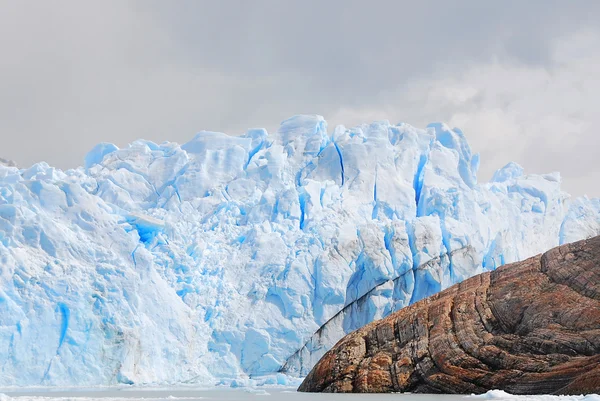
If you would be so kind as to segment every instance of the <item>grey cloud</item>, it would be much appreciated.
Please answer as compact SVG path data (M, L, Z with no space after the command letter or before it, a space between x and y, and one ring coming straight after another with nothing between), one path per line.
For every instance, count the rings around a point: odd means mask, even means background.
M85 152L99 141L110 141L122 146L141 136L154 141L187 141L197 130L208 129L237 134L249 127L263 126L271 130L293 113L319 113L335 124L367 122L361 118L385 118L420 125L439 120L463 122L475 149L483 152L482 176L487 178L499 164L515 159L532 172L562 170L566 188L579 195L588 188L580 177L599 172L595 157L575 148L546 142L563 131L544 138L534 127L536 119L556 114L563 123L571 115L576 123L594 123L590 103L599 102L587 91L568 90L570 102L582 102L580 109L575 104L565 110L560 106L561 88L554 85L548 94L548 112L540 99L507 82L508 91L487 83L484 78L509 80L522 69L539 74L559 74L563 81L585 86L595 73L578 68L579 64L594 65L597 59L556 58L556 49L563 43L561 52L567 55L572 42L563 40L585 30L597 34L600 2L525 1L483 2L474 0L453 2L427 1L325 1L282 2L276 1L177 1L33 2L0 1L0 155L25 166L43 159L64 169L81 164ZM593 134L581 128L568 139L573 144L596 143ZM440 94L440 87L459 92L473 90L475 94L464 101L450 100L464 95ZM505 125L510 132L505 142L491 137L500 134L494 125ZM498 63L505 69L505 76L492 68ZM518 146L509 143L519 137Z

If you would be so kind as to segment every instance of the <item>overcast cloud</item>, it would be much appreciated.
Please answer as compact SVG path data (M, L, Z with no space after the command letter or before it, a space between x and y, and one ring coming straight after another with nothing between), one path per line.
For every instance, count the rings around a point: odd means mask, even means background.
M464 130L474 150L482 154L481 180L487 180L496 169L513 160L532 173L561 171L564 189L575 195L600 196L600 163L596 157L600 146L600 2L596 1L422 1L138 1L32 1L0 0L0 156L26 166L41 160L64 169L80 165L86 152L99 142L112 142L122 146L140 137L159 142L166 140L184 142L203 129L238 134L253 126L275 130L280 121L296 113L323 114L331 126L338 124L350 125L382 119L424 127L428 122L443 121Z

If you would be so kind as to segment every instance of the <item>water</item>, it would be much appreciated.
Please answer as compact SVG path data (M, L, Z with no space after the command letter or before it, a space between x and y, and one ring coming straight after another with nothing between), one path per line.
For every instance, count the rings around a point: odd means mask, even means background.
M294 388L270 387L236 389L224 388L199 389L189 388L159 388L155 389L125 388L67 389L50 389L46 388L34 389L0 389L0 401L179 401L210 400L239 401L265 400L306 401L389 401L393 400L404 401L482 401L486 400L513 401L600 401L600 396L596 395L580 396L516 396L500 391L492 391L480 396L452 395L409 394L331 394L297 393Z
M299 393L293 388L266 388L253 388L233 389L227 388L205 389L182 389L178 388L170 389L79 389L73 390L59 389L50 391L46 389L18 390L0 390L9 397L7 401L64 401L68 400L81 401L188 401L200 400L249 401L256 400L265 401L269 400L310 401L384 401L389 400L416 401L463 401L466 396L446 395L402 394L331 394ZM1 397L0 401L4 401Z

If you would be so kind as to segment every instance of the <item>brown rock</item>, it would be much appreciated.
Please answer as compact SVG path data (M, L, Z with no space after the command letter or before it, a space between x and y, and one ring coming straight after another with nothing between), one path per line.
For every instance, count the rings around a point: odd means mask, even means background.
M345 337L319 361L300 386L299 391L312 392L410 392L433 393L481 393L493 389L501 389L513 394L578 394L600 392L600 236L555 248L541 255L476 276L378 321L369 324Z

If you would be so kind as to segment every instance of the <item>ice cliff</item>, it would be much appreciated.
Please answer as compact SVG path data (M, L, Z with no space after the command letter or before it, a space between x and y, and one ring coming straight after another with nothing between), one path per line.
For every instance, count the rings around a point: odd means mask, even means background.
M236 137L214 132L202 132L185 144L137 141L122 150L108 143L98 145L86 156L84 167L63 172L42 162L26 169L0 165L0 385L87 385L125 383L212 383L282 371L302 375L345 333L475 274L539 253L556 245L600 234L600 199L572 198L560 190L559 174L527 175L514 162L497 171L490 183L477 183L478 155L473 154L462 132L436 123L423 130L405 124L373 123L349 129L339 126L329 132L323 117L297 116L284 121L275 135L258 128Z

